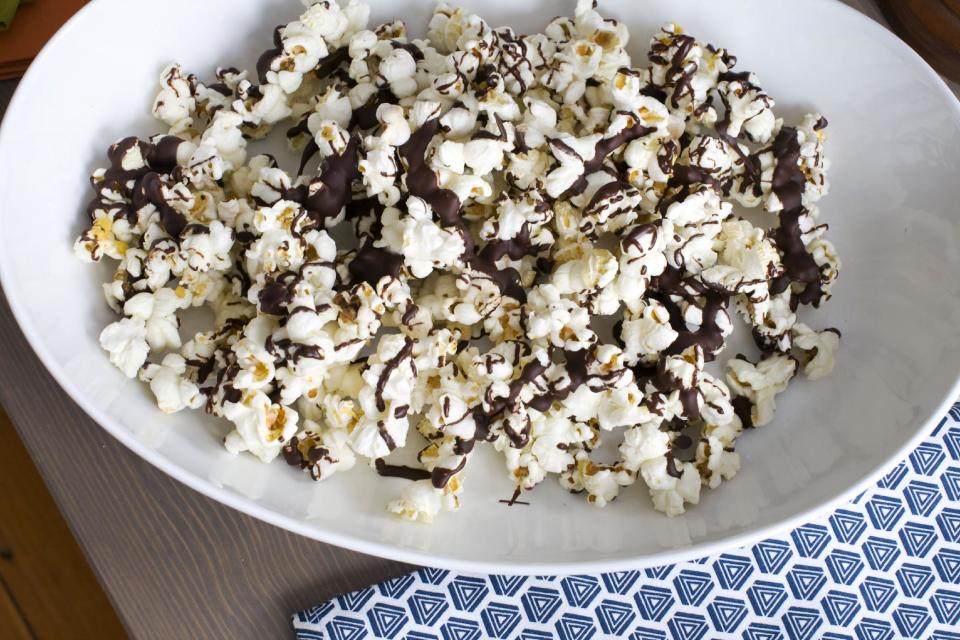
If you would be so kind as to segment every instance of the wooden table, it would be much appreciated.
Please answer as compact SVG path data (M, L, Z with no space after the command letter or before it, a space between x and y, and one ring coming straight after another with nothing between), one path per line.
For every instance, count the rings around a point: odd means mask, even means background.
M290 614L335 595L408 571L408 566L347 551L299 537L225 507L175 481L134 455L100 428L69 399L35 357L12 318L5 300L0 299L0 398L38 466L53 495L127 629L135 638L273 638L290 636ZM0 82L0 114L7 105L16 81ZM845 0L876 18L880 17L871 0Z

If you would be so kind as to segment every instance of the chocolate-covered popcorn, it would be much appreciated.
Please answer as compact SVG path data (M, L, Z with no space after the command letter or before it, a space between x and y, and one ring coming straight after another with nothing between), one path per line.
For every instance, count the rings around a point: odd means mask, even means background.
M573 16L553 19L541 33L521 34L444 3L436 8L424 39L411 38L402 22L368 25L369 9L359 1L305 0L301 17L274 30L272 44L249 70L221 67L208 82L174 64L163 70L152 110L165 132L150 139L126 138L109 147L109 166L94 172L86 227L73 246L80 260L117 262L103 295L117 317L99 336L108 357L125 375L145 382L163 413L199 408L232 424L224 433L225 449L269 462L278 457L318 481L364 461L381 475L409 482L386 509L402 518L425 522L459 508L473 452L484 443L501 453L516 499L552 475L566 488L602 508L634 484L644 484L656 509L675 516L739 471L738 437L774 420L776 398L800 371L811 381L831 373L841 339L837 329L815 330L798 319L803 307L818 307L830 297L841 265L818 206L829 189L824 117L813 113L792 127L774 113L775 101L733 55L667 24L652 38L646 60L630 60L626 25L601 15L591 0L577 1ZM278 129L286 134L294 159L253 154L255 141ZM198 306L212 310L212 325L192 336L181 336L180 314ZM758 350L723 361L727 339L741 320ZM605 441L616 445L616 459L602 459L596 450ZM406 466L392 455L399 449L409 450Z

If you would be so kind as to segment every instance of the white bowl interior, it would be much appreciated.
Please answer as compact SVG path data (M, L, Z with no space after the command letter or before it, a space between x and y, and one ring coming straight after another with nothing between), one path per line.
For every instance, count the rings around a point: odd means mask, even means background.
M269 42L273 26L292 18L301 6L293 0L96 0L67 25L32 67L6 116L0 143L0 256L4 289L30 342L67 391L108 430L145 458L212 497L305 535L371 553L432 565L501 572L569 572L668 562L771 533L850 493L907 450L953 396L960 356L955 328L960 318L960 256L955 208L960 201L960 120L956 100L917 56L877 25L832 0L769 3L762 0L646 0L640 13L629 0L603 0L600 8L630 25L636 64L641 66L648 39L662 22L674 19L699 38L728 48L738 56L740 68L754 70L789 120L816 108L829 118L832 192L820 207L845 265L832 301L805 319L816 327L840 327L844 336L835 373L819 385L798 381L782 397L773 425L745 434L737 447L744 457L741 475L717 491L705 491L701 505L673 520L653 511L644 489L632 487L611 507L599 511L549 480L527 497L533 505L508 508L497 501L513 491L498 458L487 450L469 465L463 509L428 526L399 522L384 513L384 503L400 491L403 480L382 479L365 467L318 484L279 461L269 466L224 452L220 442L227 425L195 412L166 417L157 411L147 390L114 369L97 344L98 333L112 319L99 290L109 268L89 268L73 258L70 245L83 224L89 171L103 164L106 146L123 135L159 132L148 113L160 69L172 60L207 78L217 64L251 65ZM573 11L573 3L467 0L492 24L512 24L521 31L540 28L556 13ZM403 17L414 34L422 34L433 2L373 0L372 22Z

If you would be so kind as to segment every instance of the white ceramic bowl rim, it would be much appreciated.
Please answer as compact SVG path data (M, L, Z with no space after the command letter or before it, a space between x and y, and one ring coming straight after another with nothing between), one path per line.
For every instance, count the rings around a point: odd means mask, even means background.
M214 484L209 480L187 471L136 438L133 434L97 408L84 394L80 393L50 353L29 318L15 287L4 287L9 305L27 340L48 371L73 400L93 419L128 448L160 470L208 497L256 518L301 535L351 550L413 564L477 573L511 573L564 575L613 571L661 565L710 555L772 537L803 524L855 497L873 484L920 443L936 425L960 393L960 362L956 363L957 373L955 382L933 411L922 419L923 427L918 429L905 446L892 454L859 481L834 497L783 520L715 541L696 543L684 548L653 553L639 558L551 563L526 563L520 566L442 557L381 543L356 539L340 533L315 529L298 519L267 509L251 499ZM804 0L808 4L833 5L833 9L856 14L862 27L913 59L929 80L933 80L952 107L956 118L960 121L960 102L936 72L917 54L891 32L854 9L836 0ZM59 30L38 55L36 61L40 62L97 3L93 1L85 6ZM26 105L20 98L25 92L18 90L9 105L4 124L14 119ZM12 270L5 253L0 251L0 285ZM34 63L19 84L22 88L35 81ZM8 127L0 127L0 149L4 146Z

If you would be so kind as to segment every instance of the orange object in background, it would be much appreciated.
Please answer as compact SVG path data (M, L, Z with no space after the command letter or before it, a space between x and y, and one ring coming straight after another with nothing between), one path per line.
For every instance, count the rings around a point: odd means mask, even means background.
M17 11L15 19L10 28L0 33L0 80L13 78L21 76L43 46L70 17L86 4L87 0L34 0L29 3L21 3Z

